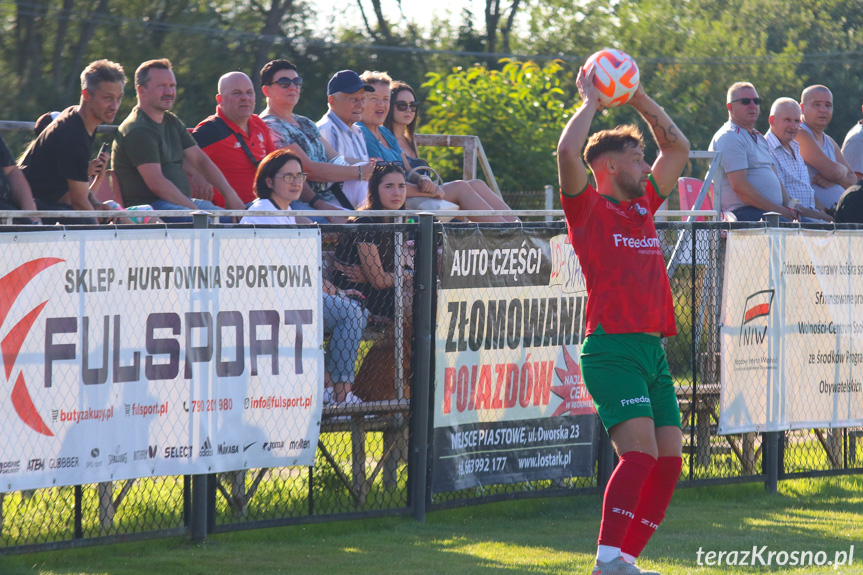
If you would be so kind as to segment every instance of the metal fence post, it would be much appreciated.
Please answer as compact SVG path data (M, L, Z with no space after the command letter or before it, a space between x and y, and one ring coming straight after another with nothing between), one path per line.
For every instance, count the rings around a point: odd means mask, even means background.
M774 431L772 432L765 432L763 438L764 448L762 468L766 476L765 485L765 490L770 493L777 493L778 489L779 467L779 432ZM774 212L767 212L765 217L768 227L779 228L779 214Z
M554 209L554 189L552 185L547 185L544 187L545 199L545 210L549 210L549 211ZM554 219L553 216L549 216L545 216L545 221L551 221Z
M192 475L191 526L191 532L192 540L197 543L202 543L206 541L208 522L208 494L209 476L206 474ZM209 214L206 212L196 212L192 214L193 220L193 227L196 229L207 229L209 222Z
M412 457L409 482L414 519L424 523L427 500L428 450L428 438L431 374L431 351L433 339L432 306L432 297L436 275L432 270L435 246L432 214L422 212L419 216L419 236L416 244L417 248L414 283L415 297L414 338L415 360L415 373L414 384L411 391L411 453Z

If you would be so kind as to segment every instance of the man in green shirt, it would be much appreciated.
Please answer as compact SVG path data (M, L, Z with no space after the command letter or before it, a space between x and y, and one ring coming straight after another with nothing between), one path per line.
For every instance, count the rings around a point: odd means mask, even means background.
M176 81L169 59L145 61L136 71L135 78L138 104L120 126L113 147L113 166L119 180L123 201L126 206L149 204L155 210L220 210L212 202L191 197L190 183L183 164L194 169L225 198L226 209L241 210L246 208L216 166L195 142L180 119L169 111L176 99ZM190 221L190 218L162 218L166 221Z

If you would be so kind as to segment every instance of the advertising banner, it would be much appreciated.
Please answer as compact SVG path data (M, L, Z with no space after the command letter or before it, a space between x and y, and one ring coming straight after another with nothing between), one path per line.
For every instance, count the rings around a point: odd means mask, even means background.
M458 228L445 230L437 311L433 474L432 491L437 493L484 485L593 475L597 415L582 380L578 359L584 334L586 291L579 263L565 235L546 228L486 230Z
M0 401L0 492L152 476L208 473L249 468L313 464L319 432L323 375L320 264L320 233L316 230L168 230L53 231L0 236L4 255L0 279L0 344L3 360Z
M831 427L863 426L863 316L863 236L859 232L768 229L729 232L724 272L721 339L722 379L719 432L723 434Z

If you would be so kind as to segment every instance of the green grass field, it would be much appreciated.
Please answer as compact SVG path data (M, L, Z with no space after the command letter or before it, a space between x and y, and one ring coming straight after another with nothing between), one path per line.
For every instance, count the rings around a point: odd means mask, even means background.
M602 498L595 496L570 497L491 504L428 514L425 525L402 517L265 529L210 536L206 545L195 545L183 538L0 557L0 575L123 575L156 573L162 575L313 574L527 574L557 575L590 573ZM661 571L662 575L780 573L792 575L821 573L863 574L863 476L781 481L779 495L767 495L760 484L684 489L677 492L667 518L643 556L641 565ZM751 550L754 545L768 547L763 556L766 562L769 552L823 552L829 561L854 545L854 564L835 569L831 566L698 566L697 552Z

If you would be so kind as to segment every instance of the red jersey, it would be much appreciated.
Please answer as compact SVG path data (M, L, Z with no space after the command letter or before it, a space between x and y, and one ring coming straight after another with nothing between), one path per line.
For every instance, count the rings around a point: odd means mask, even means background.
M257 165L266 155L277 149L272 141L268 127L257 115L251 115L248 124L249 134L245 133L222 113L221 109L217 107L216 114L199 123L192 133L198 144L220 170L243 203L247 204L256 199L253 189ZM224 199L215 189L213 203L224 208ZM240 143L238 136L242 138L256 162L252 162L249 155Z
M677 332L671 291L661 247L653 221L653 215L665 199L658 194L653 176L649 176L645 196L629 202L621 202L600 194L589 184L582 193L572 197L561 194L570 240L581 265L588 291L586 332L589 336L601 326L607 334L657 332L669 337Z

